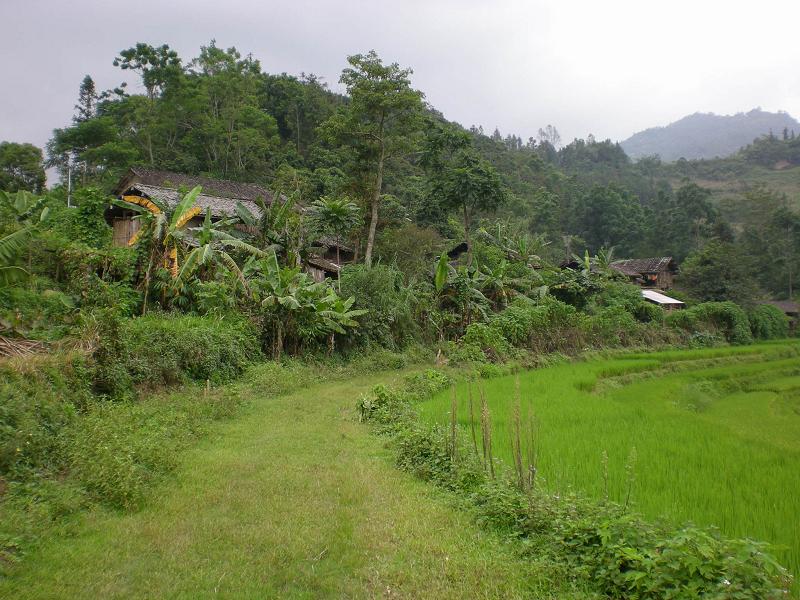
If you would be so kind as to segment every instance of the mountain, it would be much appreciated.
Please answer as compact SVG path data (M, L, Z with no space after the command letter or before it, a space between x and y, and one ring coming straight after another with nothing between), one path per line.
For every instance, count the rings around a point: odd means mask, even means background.
M784 129L800 134L800 123L785 112L770 113L757 108L745 113L740 113L733 115L718 115L711 113L696 113L685 117L664 127L655 127L637 133L620 143L630 158L636 159L650 155L658 155L665 161L674 161L682 157L688 159L707 159L729 156L754 140L771 132L778 137L782 136Z

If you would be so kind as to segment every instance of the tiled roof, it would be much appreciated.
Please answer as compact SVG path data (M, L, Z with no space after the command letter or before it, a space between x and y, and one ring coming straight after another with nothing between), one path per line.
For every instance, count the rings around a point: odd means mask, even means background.
M235 215L236 202L240 202L257 217L261 217L261 210L256 202L252 200L213 196L202 193L197 198L196 205L205 211L209 208L213 217L222 217ZM175 207L183 196L178 190L169 188L136 183L124 191L124 193L138 192L144 196L162 202L171 208Z
M672 257L667 256L665 257L660 257L636 259L628 259L611 262L610 267L618 271L628 275L647 273L656 273L675 269L675 265Z
M337 273L340 268L336 263L317 256L311 256L306 259L306 262L311 265L319 268L327 272L332 273Z
M257 184L232 181L166 171L148 169L140 167L133 167L120 182L115 192L119 195L132 185L139 184L163 188L176 189L183 188L190 189L198 185L202 187L203 192L210 196L222 198L231 198L254 201L261 197L267 204L272 202L273 197L269 190Z

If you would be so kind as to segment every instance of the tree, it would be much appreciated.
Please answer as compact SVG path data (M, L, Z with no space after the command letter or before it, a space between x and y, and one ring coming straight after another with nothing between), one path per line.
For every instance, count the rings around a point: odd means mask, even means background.
M429 202L449 209L456 209L461 213L465 230L464 234L468 249L468 264L472 262L472 246L470 233L476 216L481 213L494 211L507 201L507 193L498 174L491 164L484 160L470 144L469 138L461 131L445 128L439 128L427 137L421 161L428 171L428 187L427 196Z
M339 276L341 271L340 248L342 238L351 232L360 219L360 211L357 205L346 196L336 197L329 197L323 196L314 202L310 208L310 213L316 230L325 235L332 235L336 243L336 250L337 264L340 268L338 272Z
M79 90L78 104L74 107L77 112L73 120L77 123L87 121L95 117L97 110L97 103L99 99L93 79L87 74L82 81Z
M46 177L43 166L43 158L41 149L29 143L0 142L0 190L15 192L19 190L26 190L35 194L43 193L46 181Z
M737 245L715 239L707 243L704 248L689 256L681 266L680 285L701 301L733 301L739 304L748 304L757 296L757 288L750 274L749 259Z
M195 205L202 189L198 185L182 197L175 207L171 208L165 203L155 199L150 199L134 196L124 196L122 200L114 201L120 206L138 213L143 222L138 231L128 243L132 246L140 242L147 244L149 251L145 272L143 313L146 312L148 295L151 281L151 273L154 266L160 262L170 273L174 281L179 279L179 247L185 239L185 231L189 226L191 220L201 213L201 208Z
M541 128L538 131L538 136L540 144L549 143L553 147L557 149L562 141L559 133L555 126L548 124L545 129Z
M414 149L423 123L423 94L411 88L410 77L412 70L400 68L396 62L385 66L374 50L365 55L359 54L348 57L350 67L343 70L340 80L346 87L351 101L342 107L323 125L323 130L329 139L343 143L352 143L360 161L372 174L370 185L370 218L365 255L365 264L371 265L386 165L392 158L408 153Z

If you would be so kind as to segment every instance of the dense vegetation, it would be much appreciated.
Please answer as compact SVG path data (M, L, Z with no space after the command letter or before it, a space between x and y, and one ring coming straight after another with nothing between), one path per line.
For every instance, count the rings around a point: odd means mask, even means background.
M0 363L0 494L18 517L33 505L52 507L53 519L89 501L120 507L138 506L148 485L170 470L171 456L203 429L204 422L233 412L233 406L200 400L196 407L160 406L142 400L151 389L194 382L207 387L233 379L254 361L295 356L328 362L422 345L437 352L439 361L476 368L483 376L500 375L509 364L535 366L554 353L577 355L592 348L743 345L788 335L782 311L755 303L761 296L792 296L793 266L800 254L795 235L799 216L777 196L762 188L726 212L704 187L683 180L673 187L675 167L652 159L633 164L618 145L589 139L562 146L554 126L528 142L446 122L411 84L411 71L383 61L373 52L351 56L342 77L347 95L332 94L317 77L264 74L258 61L212 43L187 63L167 46L138 45L120 52L113 63L140 76L145 94L129 94L124 87L100 93L89 76L81 82L74 121L53 133L45 164L38 148L4 142L0 155L0 352L13 357ZM110 198L114 183L132 165L260 183L275 191L276 201L256 215L240 204L233 215L216 221L196 205L201 187L182 191L175 207L154 199L131 202ZM639 289L609 267L615 256L671 254L684 263L681 294L691 307L673 315L643 301ZM332 280L316 282L302 268L323 236L354 246L357 259ZM111 202L137 214L141 226L130 247L114 248L104 214ZM0 532L0 562L15 560L31 519L22 516ZM57 167L75 186L43 190L44 164ZM759 585L770 579L773 568L767 558L754 567Z

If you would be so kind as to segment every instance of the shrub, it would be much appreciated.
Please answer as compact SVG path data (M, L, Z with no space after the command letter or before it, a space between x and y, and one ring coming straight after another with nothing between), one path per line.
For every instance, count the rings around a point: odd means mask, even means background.
M414 307L417 303L414 292L410 288L403 286L403 274L394 267L377 265L370 268L363 265L350 265L343 268L341 274L341 297L355 297L354 309L365 309L370 311L359 318L359 327L348 333L348 339L351 345L362 346L374 344L388 348L401 348L413 339L419 330L414 319Z
M750 322L744 310L732 302L706 302L681 311L675 311L666 317L667 323L691 334L700 331L705 331L709 333L721 333L730 344L747 344L752 342L753 338L750 328Z
M250 364L261 357L257 331L249 322L239 319L187 316L166 316L151 314L125 322L121 335L124 341L123 356L113 358L122 361L130 374L133 384L162 385L172 385L192 380L197 381L211 380L216 383L230 380L242 372Z
M38 469L50 469L59 463L58 436L76 417L79 409L91 400L91 376L85 359L77 354L55 354L3 361L0 365L0 477L14 479Z
M748 317L751 331L754 338L764 340L785 338L788 334L788 318L780 309L775 306L763 304L754 307L748 313Z

